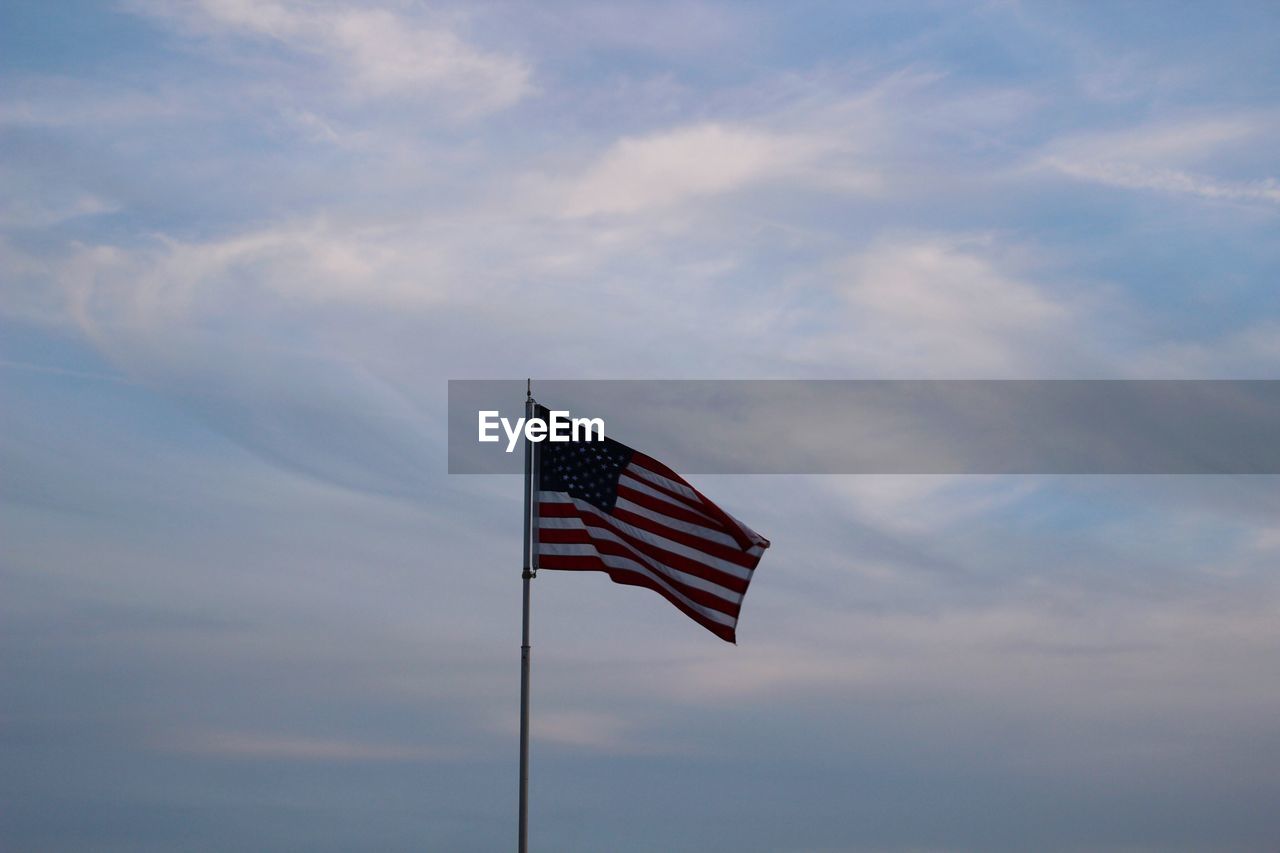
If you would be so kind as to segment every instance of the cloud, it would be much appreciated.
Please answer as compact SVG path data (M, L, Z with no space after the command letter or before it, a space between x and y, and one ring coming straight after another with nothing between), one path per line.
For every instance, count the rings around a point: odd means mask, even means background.
M1166 75L1144 105L1169 29L1144 27L1070 53L1008 24L1009 7L878 10L680 3L531 5L133 0L134 20L88 5L79 16L46 15L16 70L0 102L6 152L1 222L4 534L2 621L10 654L3 762L12 780L14 845L29 849L223 847L498 849L508 800L491 794L515 753L519 479L444 475L443 381L447 376L992 377L1266 374L1280 361L1265 283L1275 279L1270 212L1152 221L1149 205L1116 205L1113 187L1191 200L1214 196L1272 207L1268 118L1224 103L1264 103L1270 67L1248 59L1207 96ZM696 483L775 541L748 595L741 646L721 648L659 598L583 574L545 573L535 589L535 739L554 760L537 763L541 808L583 819L546 823L546 849L663 848L1062 849L1136 839L1163 850L1197 808L1256 831L1235 846L1265 848L1274 787L1277 632L1275 485L1154 481L1134 486L1021 479L746 477ZM1161 271L1186 264L1217 291L1194 306L1171 295ZM65 813L83 840L50 836ZM1232 844L1209 831L1186 847ZM948 823L944 801L973 823ZM889 427L866 441L901 440Z
M191 105L176 99L168 86L151 87L146 90L125 90L113 82L70 77L35 76L14 76L0 101L0 129L37 128L52 129L99 128L128 129L141 124L193 116Z
M627 721L615 714L580 711L563 711L545 710L537 715L533 723L533 736L538 739L564 745L614 751L626 745L624 735L629 727Z
M1261 319L1207 340L1192 341L1176 340L1158 342L1137 355L1132 367L1138 375L1160 378L1210 378L1273 379L1280 371L1280 321Z
M806 174L820 157L836 147L830 142L819 137L759 130L748 126L707 122L619 140L569 186L565 215L576 217L604 213L630 213L673 206L691 200L730 193L763 182L797 178L807 185L813 176ZM832 183L839 182L840 175L830 175Z
M802 348L803 359L879 376L967 378L1043 377L1044 373L1090 369L1095 359L1086 340L1078 340L1086 312L1016 271L1018 252L990 237L889 237L835 264L829 275L834 305L823 326L834 327L828 334L812 337Z
M63 294L63 323L71 322L124 375L172 401L232 440L277 466L351 488L420 499L439 439L430 417L393 382L347 352L348 333L317 333L322 326L350 326L353 308L379 314L387 310L424 312L441 302L443 289L434 277L431 248L409 254L396 230L341 228L321 220L203 241L153 240L141 246L77 246L68 258L46 263L32 274L44 287L30 287L25 312L52 318L50 292ZM289 331L291 323L304 323L307 331Z
M78 218L119 211L119 206L88 193L64 200L46 199L43 203L32 196L8 195L6 201L0 202L0 228L12 227L33 228L47 227ZM7 183L0 173L0 185Z
M615 52L621 50L678 58L698 57L751 43L758 34L758 23L751 9L697 0L653 0L640 6L573 0L567 3L544 4L541 14L554 20L557 29L573 40L572 48L586 43L593 48Z
M834 499L846 503L857 516L870 522L879 529L906 536L946 529L990 515L1011 504L1026 499L1034 493L1037 485L1029 478L923 475L910 476L890 475L863 475L852 477L824 477L816 486Z
M530 67L521 59L477 48L443 25L411 18L387 8L367 7L360 4L341 5L243 0L200 0L175 6L144 2L133 5L138 11L175 24L188 33L205 37L228 36L263 39L278 43L299 56L317 57L340 73L345 89L356 98L375 99L390 97L437 98L449 103L462 115L477 115L503 109L525 97L532 89Z
M1154 169L1132 163L1080 162L1051 158L1047 163L1072 177L1125 189L1150 190L1168 193L1192 195L1210 199L1248 201L1280 202L1280 183L1273 177L1250 182L1225 181L1202 175L1173 169Z
M901 565L844 564L827 595L802 598L778 574L788 572L794 555L779 557L768 574L756 578L749 603L753 638L744 642L749 654L717 654L718 650L650 644L662 667L640 681L632 674L608 674L619 650L607 645L596 652L597 686L626 702L651 700L656 695L704 709L837 706L855 696L868 708L901 708L922 702L967 729L992 711L1031 728L1048 713L1063 722L1085 725L1098 720L1134 721L1158 714L1167 724L1193 730L1220 712L1261 723L1276 691L1250 675L1280 636L1271 617L1278 592L1266 569L1275 552L1258 554L1251 571L1226 575L1219 566L1236 558L1219 552L1207 560L1182 560L1191 580L1181 581L1171 559L1157 578L1144 575L1128 554L1079 548L1069 555L1050 553L1052 537L1022 541L1014 524L993 535L930 530L931 547L968 548L976 536L993 550L1018 548L1005 573L984 579L973 553L965 555L963 571L948 579L936 574L920 576ZM1095 559L1120 576L1103 585L1075 562ZM802 569L810 584L838 571L834 567L805 560ZM1205 678L1219 679L1231 689L1209 697L1197 686ZM1182 521L1205 527L1205 517L1179 516ZM1070 761L1070 747L1051 761Z
M216 758L265 761L375 762L420 762L456 757L456 751L414 745L375 743L349 740L226 731L202 731L178 734L160 740L155 744L162 751Z
M1207 174L1193 167L1200 164L1212 167L1217 153L1265 135L1272 122L1256 116L1227 116L1168 123L1156 123L1120 131L1097 132L1074 135L1054 142L1043 152L1040 162L1044 166L1076 179L1126 189L1146 190L1223 200L1280 202L1280 183L1271 176L1250 180L1229 180Z
M413 227L342 225L322 218L281 224L205 240L182 240L161 236L139 246L81 245L54 267L55 282L66 290L74 316L87 331L131 328L135 331L160 330L184 324L199 326L220 317L238 321L266 317L307 306L360 305L378 308L422 308L442 302L452 291L448 258L433 243L415 240Z

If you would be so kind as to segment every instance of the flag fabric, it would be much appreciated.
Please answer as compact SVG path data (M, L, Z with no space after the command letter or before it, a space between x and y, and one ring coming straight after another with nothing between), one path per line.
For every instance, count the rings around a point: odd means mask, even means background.
M612 439L541 443L538 448L536 564L539 569L606 572L615 583L645 587L660 594L692 619L726 641L736 642L736 629L742 601L756 567L770 542L728 514L661 462ZM546 418L547 410L539 405L539 416Z

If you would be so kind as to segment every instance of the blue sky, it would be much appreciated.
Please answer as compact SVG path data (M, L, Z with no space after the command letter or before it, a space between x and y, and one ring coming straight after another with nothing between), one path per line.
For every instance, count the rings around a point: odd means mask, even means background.
M503 850L514 836L519 594L518 482L444 474L447 378L1274 378L1280 366L1279 14L1273 3L556 3L14 2L0 11L0 633L0 846L17 850ZM774 541L746 600L737 648L719 643L656 597L593 577L544 576L535 583L534 849L572 851L1264 850L1280 842L1280 620L1280 492L1268 477L707 477L698 486Z

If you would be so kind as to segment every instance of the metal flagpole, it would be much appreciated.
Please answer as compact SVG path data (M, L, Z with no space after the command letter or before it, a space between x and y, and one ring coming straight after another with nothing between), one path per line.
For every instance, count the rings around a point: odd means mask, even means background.
M529 623L530 609L530 580L536 576L536 559L534 542L537 532L534 524L536 479L537 473L536 444L526 438L524 468L524 552L522 577L523 587L521 663L520 723L519 836L518 853L528 853L528 767L529 721L530 639ZM531 394L531 380L527 379L525 413L526 423L535 416L535 404Z

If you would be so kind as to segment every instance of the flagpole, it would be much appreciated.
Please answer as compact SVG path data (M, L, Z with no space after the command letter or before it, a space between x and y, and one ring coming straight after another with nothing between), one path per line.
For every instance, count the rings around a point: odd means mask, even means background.
M536 576L533 542L537 532L533 524L535 478L535 444L526 438L524 468L524 550L522 580L523 587L521 665L520 726L519 835L518 853L528 853L528 769L530 658L530 580ZM525 411L526 423L534 416L534 401L531 395L531 381L527 379Z

